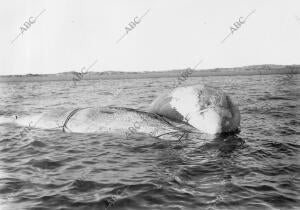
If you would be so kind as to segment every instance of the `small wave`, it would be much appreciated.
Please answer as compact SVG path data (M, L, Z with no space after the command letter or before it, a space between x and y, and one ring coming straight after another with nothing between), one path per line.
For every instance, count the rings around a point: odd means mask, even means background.
M41 160L32 160L27 164L29 164L35 167L42 169L55 169L60 167L63 166L63 162L61 161L55 161L47 159L43 159Z

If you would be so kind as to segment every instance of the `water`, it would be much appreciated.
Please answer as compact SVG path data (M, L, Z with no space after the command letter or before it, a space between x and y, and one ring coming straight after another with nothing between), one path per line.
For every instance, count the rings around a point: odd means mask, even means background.
M236 136L226 136L210 139L200 136L191 136L182 142L161 140L145 136L138 136L128 139L108 134L70 134L59 131L23 128L13 124L0 124L0 205L2 209L155 209L283 209L300 209L299 148L299 76L274 75L260 76L249 76L188 78L184 84L189 85L203 82L221 88L232 96L233 100L239 104L242 118L241 133ZM76 86L70 81L35 82L31 83L0 83L1 99L0 116L18 115L23 116L41 112L58 107L77 107L114 105L141 109L145 109L155 97L176 84L176 77L155 79L111 80L97 81L79 81Z

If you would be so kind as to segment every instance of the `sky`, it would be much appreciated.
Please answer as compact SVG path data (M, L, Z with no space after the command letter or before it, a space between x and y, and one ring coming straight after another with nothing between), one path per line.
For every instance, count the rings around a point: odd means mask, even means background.
M79 71L84 67L92 66L88 71L155 71L190 68L204 69L266 64L300 64L300 12L300 0L294 0L159 0L36 0L0 0L0 75L33 74L46 74L73 71ZM28 28L24 31L24 22L34 22Z

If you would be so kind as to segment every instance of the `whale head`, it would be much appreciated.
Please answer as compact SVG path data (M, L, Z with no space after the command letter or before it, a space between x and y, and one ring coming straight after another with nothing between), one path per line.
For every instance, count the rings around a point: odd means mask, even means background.
M184 121L196 128L201 132L211 134L216 134L234 132L238 131L240 127L240 113L238 107L234 104L229 96L222 91L215 88L203 85L198 85L194 86L189 86L176 88L170 92L159 97L151 104L149 111L167 117L171 119Z

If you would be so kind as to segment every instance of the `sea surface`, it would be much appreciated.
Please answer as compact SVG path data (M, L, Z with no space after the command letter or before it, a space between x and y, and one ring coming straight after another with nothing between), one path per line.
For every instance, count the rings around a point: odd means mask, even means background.
M129 210L133 209L154 210L204 209L208 210L219 209L300 209L300 147L299 128L300 122L299 113L300 75L257 75L253 76L242 76L190 77L180 85L190 85L202 83L221 88L230 95L240 108L242 120L240 133L236 135L222 136L214 138L205 138L205 136L192 136L181 141L166 140L140 135L129 138L107 134L89 134L65 133L60 130L43 130L6 123L0 125L0 209L16 210L21 209L48 210L61 209L83 210L116 209ZM60 107L68 107L72 108L92 106L106 106L111 105L145 110L156 96L178 85L176 78L148 78L146 79L106 80L91 81L83 80L77 82L65 81L0 83L0 116L26 116Z

